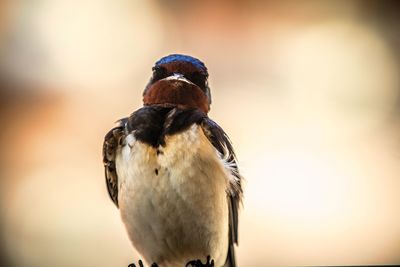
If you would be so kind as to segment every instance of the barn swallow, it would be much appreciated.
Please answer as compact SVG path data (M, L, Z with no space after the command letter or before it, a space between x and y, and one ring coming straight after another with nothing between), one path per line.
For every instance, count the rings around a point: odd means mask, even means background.
M155 63L152 76L143 93L143 106L129 116L118 121L118 125L106 134L103 147L103 157L107 189L112 200L119 209L124 224L131 242L147 263L157 263L160 267L183 266L189 261L196 259L204 259L210 255L216 266L236 266L234 249L238 242L238 209L242 196L241 179L236 162L236 158L230 139L220 126L208 117L211 101L207 69L203 62L191 56L174 54L162 58Z

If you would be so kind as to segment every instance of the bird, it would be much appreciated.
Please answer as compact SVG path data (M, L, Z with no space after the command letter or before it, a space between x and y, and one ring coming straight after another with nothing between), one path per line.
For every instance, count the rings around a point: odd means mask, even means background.
M180 54L171 54L158 60L152 69L153 73L143 92L143 106L127 117L120 119L116 124L105 136L103 146L103 159L107 189L110 197L117 207L131 243L148 264L154 263L162 267L184 266L188 262L195 259L203 259L209 256L214 260L215 266L236 267L235 248L238 243L238 212L242 202L242 178L238 168L236 156L230 139L221 127L208 116L211 104L211 95L208 83L208 70L203 62L192 56Z

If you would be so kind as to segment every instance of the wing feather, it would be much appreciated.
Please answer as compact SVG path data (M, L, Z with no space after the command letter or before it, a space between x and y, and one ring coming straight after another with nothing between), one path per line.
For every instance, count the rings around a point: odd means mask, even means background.
M118 121L118 125L110 130L106 135L104 139L103 148L103 162L105 169L105 178L108 192L110 197L118 208L118 179L115 162L115 159L117 151L120 147L126 135L125 127L127 119L125 118Z
M234 244L238 245L238 210L242 197L241 179L242 179L238 169L237 162L231 141L227 135L219 125L207 117L203 119L203 120L201 125L208 139L220 154L222 160L224 160L226 168L230 170L233 179L230 180L229 187L227 194L229 206L229 245L227 259L225 266L234 267L236 266L235 257Z

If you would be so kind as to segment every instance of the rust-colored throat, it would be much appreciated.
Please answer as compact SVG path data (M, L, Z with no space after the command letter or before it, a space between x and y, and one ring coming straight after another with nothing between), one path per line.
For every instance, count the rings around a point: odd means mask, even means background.
M209 109L209 103L208 99L206 95L196 84L190 83L186 81L175 79L164 79L158 81L152 85L145 92L143 99L144 105L151 105L174 106L184 109L191 108L197 108L201 110L205 113L208 113Z

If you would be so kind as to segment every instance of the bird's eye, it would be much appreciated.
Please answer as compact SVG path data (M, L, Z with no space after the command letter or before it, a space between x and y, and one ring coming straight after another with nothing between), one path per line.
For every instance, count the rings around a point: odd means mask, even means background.
M187 77L189 80L198 86L203 89L206 87L207 76L199 72L195 72L193 73Z
M155 82L162 79L167 77L167 71L164 67L156 66L158 67L153 67L153 75L152 79L154 83Z

